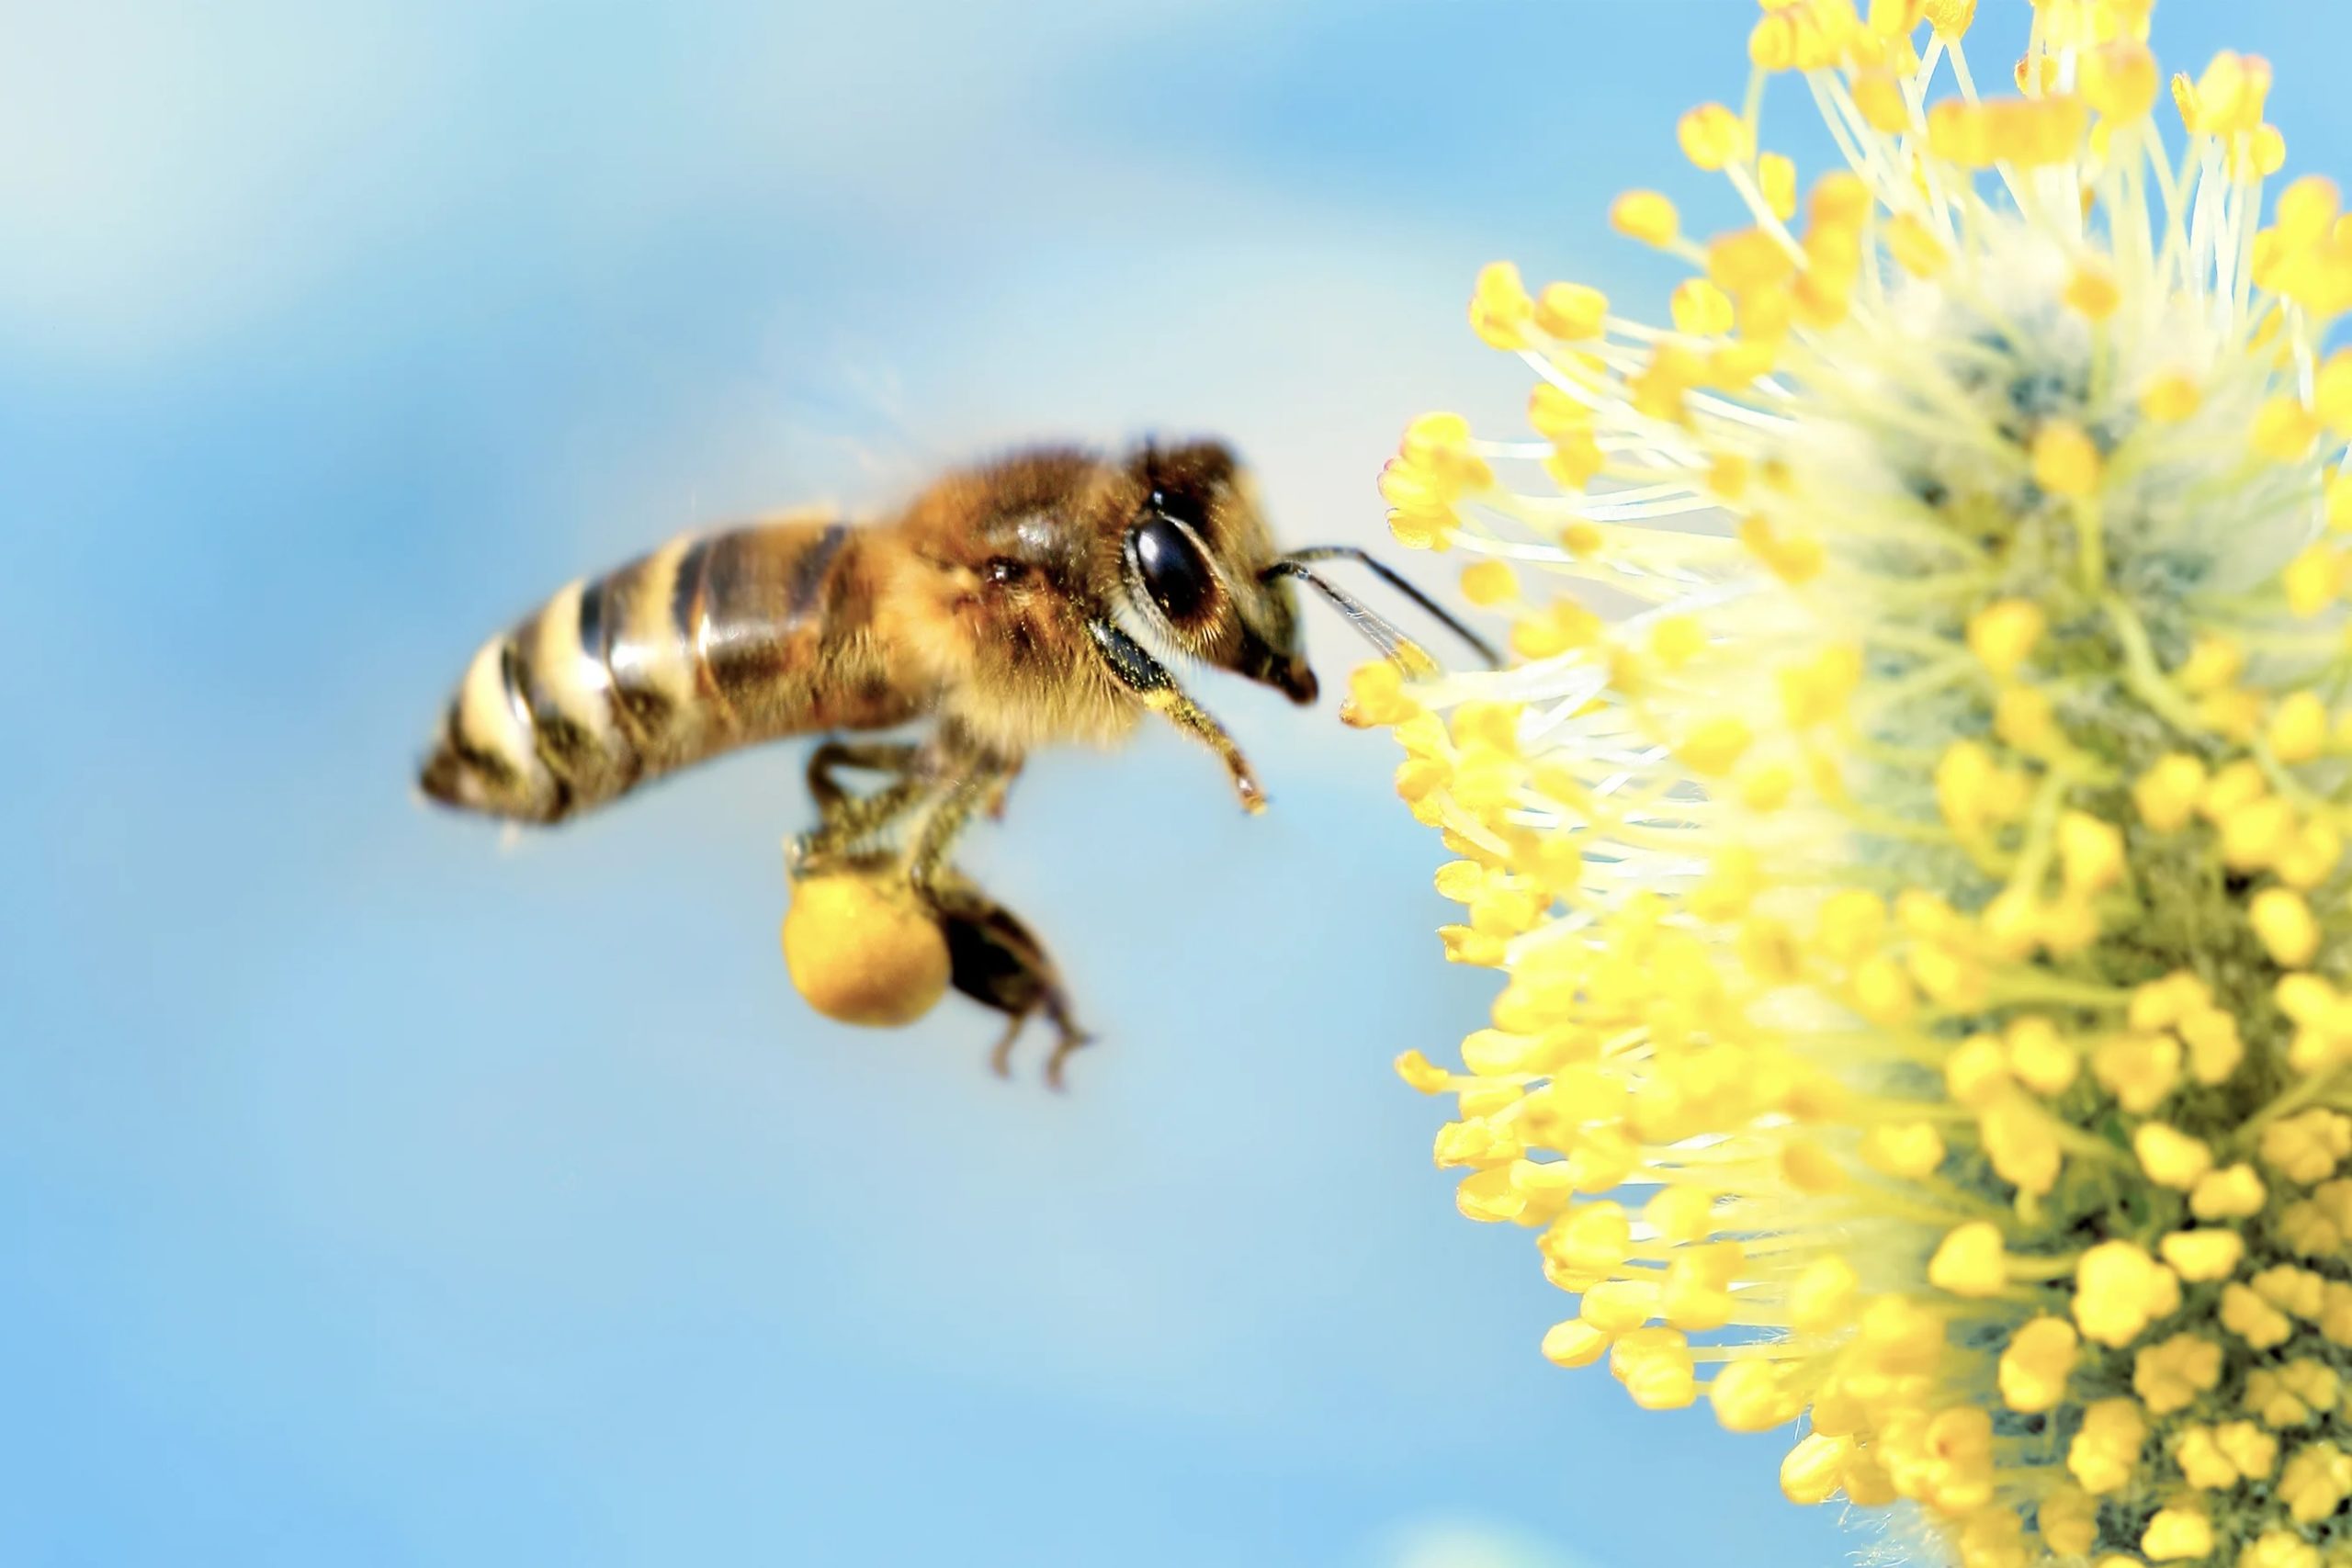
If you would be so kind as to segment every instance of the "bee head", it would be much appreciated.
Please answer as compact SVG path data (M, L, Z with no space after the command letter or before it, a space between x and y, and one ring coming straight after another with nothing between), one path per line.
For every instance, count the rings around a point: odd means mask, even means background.
M1191 657L1274 687L1303 706L1315 702L1318 683L1299 649L1297 605L1288 581L1267 573L1279 556L1256 500L1255 486L1227 447L1213 441L1169 447L1146 446L1128 460L1126 475L1133 502L1118 543L1120 580L1133 609Z

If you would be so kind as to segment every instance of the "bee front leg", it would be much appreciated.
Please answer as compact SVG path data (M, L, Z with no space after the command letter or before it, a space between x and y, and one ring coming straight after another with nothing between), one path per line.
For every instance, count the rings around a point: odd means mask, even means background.
M949 948L952 985L966 995L1009 1016L1009 1024L990 1054L990 1066L1000 1076L1009 1076L1011 1052L1030 1019L1042 1010L1057 1030L1057 1038L1044 1072L1049 1087L1063 1088L1063 1066L1069 1055L1092 1040L1076 1025L1057 970L1038 938L1016 917L951 873L929 895Z
M1163 715L1177 728L1218 753L1244 808L1254 814L1265 809L1265 796L1251 767L1223 727L1184 693L1172 675L1137 642L1108 619L1094 619L1086 624L1106 670L1150 708Z

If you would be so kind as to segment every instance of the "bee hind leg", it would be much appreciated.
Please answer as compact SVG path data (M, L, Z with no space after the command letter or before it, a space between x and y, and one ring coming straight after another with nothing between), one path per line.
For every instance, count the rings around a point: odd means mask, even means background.
M820 812L820 827L789 841L789 867L795 874L829 860L854 852L862 843L917 805L925 790L914 775L920 750L913 744L827 740L811 754L807 769L807 784ZM896 775L892 782L869 795L854 795L835 775L843 769Z
M1036 936L1016 917L976 889L959 882L954 886L934 886L929 894L948 945L953 986L967 996L1008 1016L1009 1023L989 1055L990 1067L1000 1076L1009 1076L1012 1050L1033 1017L1042 1010L1058 1032L1044 1075L1050 1087L1061 1089L1066 1057L1092 1039L1076 1026L1057 969Z

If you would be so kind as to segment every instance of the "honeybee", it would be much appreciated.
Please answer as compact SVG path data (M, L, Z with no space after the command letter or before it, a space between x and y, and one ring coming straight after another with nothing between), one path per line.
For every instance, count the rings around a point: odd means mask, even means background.
M1084 1039L1043 943L947 864L952 847L977 809L1001 813L1005 794L1029 751L1057 744L1116 745L1154 712L1216 753L1245 809L1265 808L1260 780L1226 729L1189 696L1145 638L1313 704L1318 683L1300 648L1294 580L1320 592L1385 654L1418 676L1435 668L1419 646L1312 569L1328 558L1360 560L1494 662L1493 649L1436 604L1359 549L1277 549L1248 475L1224 444L1203 441L1107 456L1067 447L1033 450L944 475L894 515L867 523L805 513L677 539L605 577L567 584L530 617L481 645L452 697L418 782L433 800L517 822L551 825L618 798L652 779L748 745L790 737L928 726L915 740L826 739L808 765L820 823L790 846L795 875L893 856L960 952L953 983L1012 1021L994 1057L999 1068L1027 1018L1043 1010L1060 1032L1050 1072ZM878 774L881 784L861 795L836 776L846 769Z

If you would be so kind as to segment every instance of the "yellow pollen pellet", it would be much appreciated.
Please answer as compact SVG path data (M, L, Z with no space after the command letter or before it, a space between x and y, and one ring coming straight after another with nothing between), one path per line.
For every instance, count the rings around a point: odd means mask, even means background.
M1753 148L1747 128L1737 114L1720 103L1706 103L1683 114L1677 126L1678 141L1686 157L1698 168L1712 172L1746 161Z
M1671 244L1679 235L1679 213L1671 200L1660 192L1636 189L1621 195L1611 206L1609 219L1613 228L1634 239L1661 248Z
M2098 487L2103 463L2088 434L2078 425L2065 420L2051 421L2037 433L2031 446L2031 469L2036 483L2052 493L2072 497L2087 496Z

